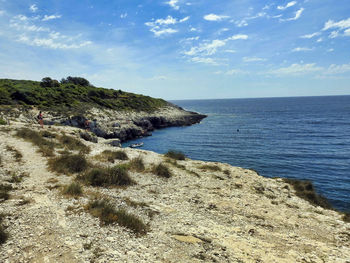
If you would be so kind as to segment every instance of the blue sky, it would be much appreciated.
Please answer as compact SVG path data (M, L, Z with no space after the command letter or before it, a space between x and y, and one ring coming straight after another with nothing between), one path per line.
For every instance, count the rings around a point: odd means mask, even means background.
M47 0L43 1L11 0L0 0L0 78L7 78L39 80L47 76L58 79L71 75L85 77L95 85L170 99L189 99L333 95L350 94L350 0L306 0L286 1L230 0L213 1L209 0L116 0Z

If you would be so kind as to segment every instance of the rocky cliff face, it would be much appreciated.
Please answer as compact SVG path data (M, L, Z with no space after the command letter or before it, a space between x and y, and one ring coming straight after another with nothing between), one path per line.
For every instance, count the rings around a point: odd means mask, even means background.
M95 108L88 111L83 114L75 114L68 116L51 112L43 112L45 125L53 125L58 124L81 128L85 128L87 120L89 130L99 137L107 139L113 138L118 139L122 142L133 139L146 136L150 136L152 131L163 128L177 126L187 126L198 123L207 116L199 113L186 111L174 105L169 105L169 106L162 108L157 111L152 113L144 112L130 112L110 110L103 110ZM16 119L25 122L35 123L35 117L38 111L33 110L20 114Z

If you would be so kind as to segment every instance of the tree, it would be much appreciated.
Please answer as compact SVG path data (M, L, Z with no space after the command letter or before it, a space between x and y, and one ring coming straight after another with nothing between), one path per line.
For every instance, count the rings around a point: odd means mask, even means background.
M50 78L51 77L45 77L45 79L44 77L40 83L40 86L45 87L59 87L60 85L58 81Z

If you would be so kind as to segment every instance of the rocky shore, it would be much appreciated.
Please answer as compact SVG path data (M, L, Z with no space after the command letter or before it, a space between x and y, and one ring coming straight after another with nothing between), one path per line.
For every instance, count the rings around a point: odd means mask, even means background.
M65 136L79 140L81 130L75 127L59 126L46 127L43 132L37 124L14 122L9 125L0 126L0 184L11 186L9 199L2 199L0 205L1 223L9 238L0 247L0 262L273 262L350 262L350 224L344 221L341 213L315 206L298 197L294 189L282 179L263 178L255 172L226 164L189 160L175 160L153 152L134 149L122 149L128 159L111 162L101 157L104 151L116 151L114 147L105 144L106 139L99 137L97 143L81 140L92 150L84 155L91 165L101 167L111 167L117 165L125 165L136 158L141 158L145 166L143 171L130 170L129 175L135 184L125 187L83 185L83 194L74 197L63 194L64 187L77 179L81 173L56 173L49 169L50 160L76 151L67 149L55 148L51 157L47 156L35 145L16 136L17 131L23 128L39 132L45 138L54 142L54 136ZM105 225L86 209L92 200L109 198L114 208L122 208L139 218L147 227L147 233L140 235L117 223ZM157 176L152 171L156 164L162 164L168 168L171 174L169 178ZM112 122L118 120L113 116L105 116ZM134 117L130 115L131 124L136 126ZM127 125L120 122L120 126Z
M187 111L175 105L169 103L168 106L161 108L154 112L117 111L113 110L94 108L85 111L81 113L76 113L66 114L55 112L43 112L44 120L44 125L65 125L80 128L85 128L88 120L88 126L90 131L97 136L107 139L115 139L114 141L124 142L128 140L152 135L153 130L176 126L188 126L198 123L207 116L199 113ZM38 110L34 109L24 111L18 109L11 112L12 117L8 117L13 120L28 123L35 123Z

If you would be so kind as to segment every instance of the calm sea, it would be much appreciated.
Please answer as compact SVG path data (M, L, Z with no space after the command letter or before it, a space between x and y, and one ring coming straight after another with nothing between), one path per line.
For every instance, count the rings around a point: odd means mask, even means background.
M318 192L327 197L335 208L345 211L350 211L350 96L327 96L321 97L267 98L257 99L190 100L172 102L188 110L199 112L209 115L200 124L187 127L169 128L153 132L153 136L132 141L123 146L136 142L143 141L144 145L143 149L164 153L171 149L180 150L193 159L223 162L229 163L233 165L257 170L262 176L271 177L282 177L312 180Z

